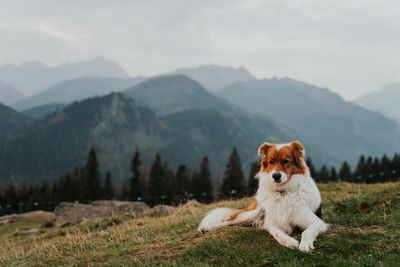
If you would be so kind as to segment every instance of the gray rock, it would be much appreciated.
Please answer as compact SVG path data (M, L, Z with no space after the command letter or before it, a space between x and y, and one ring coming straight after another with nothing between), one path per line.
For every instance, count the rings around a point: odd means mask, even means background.
M39 211L34 211L25 213L17 214L12 214L0 217L0 225L11 223L18 222L26 218L33 218L50 220L53 218L54 214L51 212L44 211L38 210Z
M202 204L195 199L191 199L193 200L189 200L186 204L185 202L185 206L192 206L190 205L194 206L198 206Z
M175 207L167 205L157 205L152 208L149 212L151 216L164 216L169 214L175 211L176 209Z
M81 221L99 219L109 217L126 215L127 214L135 216L149 209L149 208L145 203L141 202L117 201L95 201L91 204L80 204L63 202L58 205L55 210L54 223L55 226L61 226L67 224L79 222Z
M40 230L36 228L32 228L30 229L25 229L20 232L20 234L27 234L38 233L39 231Z
M16 222L22 219L21 218L19 215L15 214L9 214L11 215L7 215L0 217L0 225L2 225L10 223Z

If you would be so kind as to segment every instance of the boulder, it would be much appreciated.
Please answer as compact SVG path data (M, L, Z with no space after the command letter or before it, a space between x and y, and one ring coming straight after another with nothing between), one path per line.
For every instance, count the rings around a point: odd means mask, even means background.
M175 207L167 205L157 205L150 209L149 211L149 215L152 216L164 216L169 214L175 211L176 209Z
M52 220L54 216L54 213L45 211L37 210L39 211L35 211L18 214L13 214L0 217L0 225L17 222L27 218L43 219L48 220Z
M115 201L95 201L91 204L83 204L71 203L63 202L58 205L55 210L54 223L55 226L60 226L71 223L88 220L101 219L107 217L120 216L128 214L134 216L139 214L149 209L149 207L143 202Z
M185 203L185 206L200 206L201 204L200 202L195 199L192 199Z

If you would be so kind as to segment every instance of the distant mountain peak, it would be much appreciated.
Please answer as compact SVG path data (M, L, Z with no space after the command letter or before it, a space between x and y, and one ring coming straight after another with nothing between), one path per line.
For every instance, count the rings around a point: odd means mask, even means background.
M174 71L166 75L175 74L183 74L194 80L198 82L208 90L212 92L215 92L222 88L238 81L242 81L255 80L256 78L252 76L248 70L242 66L238 68L215 65L209 64L211 65L204 65L196 67L185 68L181 68Z
M18 89L26 95L30 96L40 92L60 82L85 76L108 77L122 78L126 79L130 78L129 74L120 66L115 62L103 57L96 57L89 60L71 63L71 62L62 63L54 67L49 66L39 61L30 61L24 62L18 65L4 65L0 66L0 79Z
M15 88L12 86L0 81L0 103L7 104L5 105L10 105L19 101L23 99L23 95Z
M400 99L400 82L396 81L393 81L386 84L380 89L365 95L353 101L356 103L371 110L377 111L391 118L393 118L400 122L400 108L398 104L398 100Z

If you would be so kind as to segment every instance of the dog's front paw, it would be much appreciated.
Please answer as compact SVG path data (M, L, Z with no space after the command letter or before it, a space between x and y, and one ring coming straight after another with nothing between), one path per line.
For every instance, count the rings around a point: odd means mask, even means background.
M200 233L205 233L209 231L209 230L211 230L206 227L201 225L201 226L198 227L197 231L202 232Z
M302 239L299 246L299 250L303 252L307 253L314 249L313 242L308 240Z
M297 248L299 247L299 243L296 239L289 237L291 238L288 238L284 240L282 240L281 244L289 248Z

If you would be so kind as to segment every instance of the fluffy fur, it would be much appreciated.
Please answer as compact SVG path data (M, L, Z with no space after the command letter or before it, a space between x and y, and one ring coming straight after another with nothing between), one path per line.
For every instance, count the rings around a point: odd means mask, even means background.
M250 206L242 210L234 210L227 208L218 208L209 212L199 225L198 230L204 232L225 226L232 225L250 225L267 230L280 244L287 247L296 248L304 252L308 252L314 248L313 243L319 233L326 231L329 226L320 218L321 208L321 199L319 191L314 181L304 160L305 153L304 148L300 142L296 141L289 144L280 144L280 145L265 143L260 146L259 150L259 154L262 158L260 170L256 176L259 180L259 187L255 197L256 199ZM300 243L290 235L296 229L302 229L301 239Z

